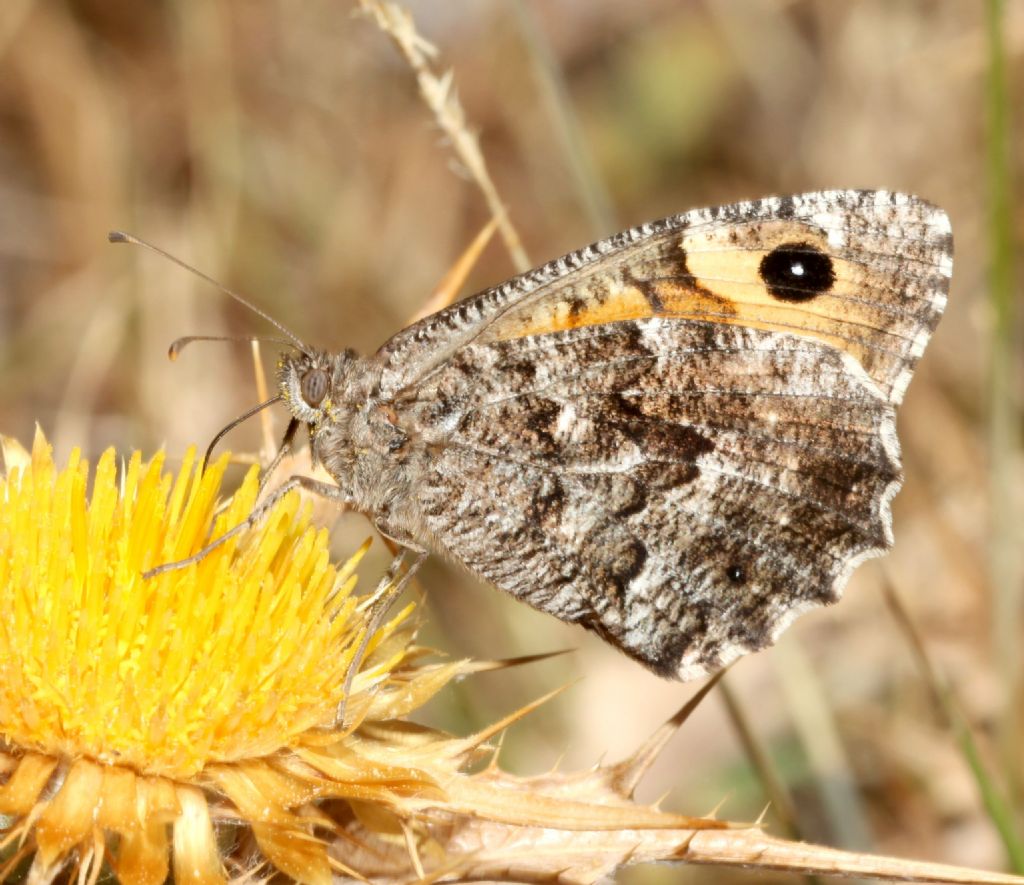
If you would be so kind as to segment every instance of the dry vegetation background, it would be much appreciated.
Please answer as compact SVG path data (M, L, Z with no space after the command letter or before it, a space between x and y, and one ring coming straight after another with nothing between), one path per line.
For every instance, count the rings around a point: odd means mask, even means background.
M861 567L840 607L803 617L776 649L742 661L728 678L733 693L793 805L798 835L835 845L999 869L1008 861L971 772L884 598L887 579L904 600L936 665L960 700L1000 792L1020 800L1022 734L1017 693L1020 579L1013 571L1000 602L988 574L993 537L1011 551L1021 543L1019 451L1005 451L996 483L1015 510L991 519L988 368L995 335L986 272L992 247L987 217L986 71L990 62L982 3L803 0L472 0L411 3L421 34L437 45L514 221L535 264L633 223L700 205L826 187L883 187L916 192L944 206L952 216L958 250L950 305L900 413L908 481L895 506L897 549L887 560ZM111 227L143 235L245 293L312 344L371 352L414 313L489 216L419 97L410 71L387 38L345 0L170 0L143 4L105 0L3 0L0 23L0 431L28 440L38 420L64 455L77 443L94 458L106 446L181 451L257 401L246 345L199 344L170 365L165 348L178 334L267 332L263 322L167 262L105 241ZM456 731L483 724L563 682L571 689L511 731L503 764L522 773L625 754L679 707L694 688L660 681L580 631L568 629L435 562L421 581L429 594L426 640L454 655L511 656L575 646L575 654L462 684L431 714ZM717 692L674 739L641 793L697 815L725 799L722 814L737 820L757 817L768 793ZM1011 0L1004 20L1011 108L1024 98L1024 2ZM468 291L500 281L514 269L497 240L472 272ZM739 872L665 869L629 873L629 881L732 881ZM350 552L369 528L353 515L334 532L338 552ZM259 447L255 421L230 439L235 451ZM1020 229L1024 193L1018 185L1010 200ZM368 584L385 561L381 552L365 569ZM998 654L995 625L1009 629ZM1024 182L1019 149L1015 182Z

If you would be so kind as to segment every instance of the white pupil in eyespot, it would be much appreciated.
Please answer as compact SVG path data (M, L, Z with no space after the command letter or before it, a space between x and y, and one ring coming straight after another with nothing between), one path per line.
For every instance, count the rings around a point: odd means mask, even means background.
M790 271L793 276L803 276L805 272L804 266L802 262L794 262L791 266Z

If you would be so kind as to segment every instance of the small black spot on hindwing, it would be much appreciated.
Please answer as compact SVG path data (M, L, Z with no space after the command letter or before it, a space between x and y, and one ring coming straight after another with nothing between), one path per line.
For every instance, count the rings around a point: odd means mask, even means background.
M746 580L746 573L742 566L736 564L732 564L726 570L726 575L729 581L735 585L742 585Z

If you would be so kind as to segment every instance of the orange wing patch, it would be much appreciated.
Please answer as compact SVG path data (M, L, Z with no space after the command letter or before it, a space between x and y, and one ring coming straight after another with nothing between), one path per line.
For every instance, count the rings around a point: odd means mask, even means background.
M517 311L513 317L505 317L489 337L502 339L517 338L621 321L654 317L699 316L716 316L732 310L730 303L717 297L711 297L679 280L669 278L652 281L630 280L626 282L608 278L603 292L582 295L563 300L556 298L547 299L528 310Z
M676 232L645 249L636 249L625 261L620 255L596 263L586 274L571 274L539 297L509 312L488 330L487 339L511 339L621 321L659 317L730 324L813 337L853 355L878 381L907 350L898 296L884 287L892 285L891 276L864 262L842 257L843 251L831 245L822 231L789 221L768 221L739 225L711 226L691 231ZM906 316L908 335L912 317Z

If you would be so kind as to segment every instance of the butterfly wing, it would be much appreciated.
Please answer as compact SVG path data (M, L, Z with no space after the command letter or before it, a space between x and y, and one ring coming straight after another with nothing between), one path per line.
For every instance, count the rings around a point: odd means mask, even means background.
M381 392L385 400L422 380L470 341L528 337L560 330L653 316L710 321L807 335L853 354L889 400L898 404L920 356L943 311L952 269L952 236L948 218L942 210L912 195L879 191L823 191L692 211L636 227L564 256L457 303L401 331L376 354L382 367ZM790 267L798 266L801 251L807 256L805 278L785 274L772 259L794 257ZM811 273L824 255L832 281L825 287ZM765 283L774 266L776 286Z
M406 331L382 351L395 414L423 454L416 486L422 524L433 544L493 583L541 610L590 628L662 675L689 678L716 668L741 653L765 646L802 610L835 600L855 565L891 545L890 501L902 481L893 412L944 302L949 270L948 223L939 211L909 196L835 192L700 211L640 228L576 253L445 311L431 324ZM423 334L431 336L428 361L398 358Z

